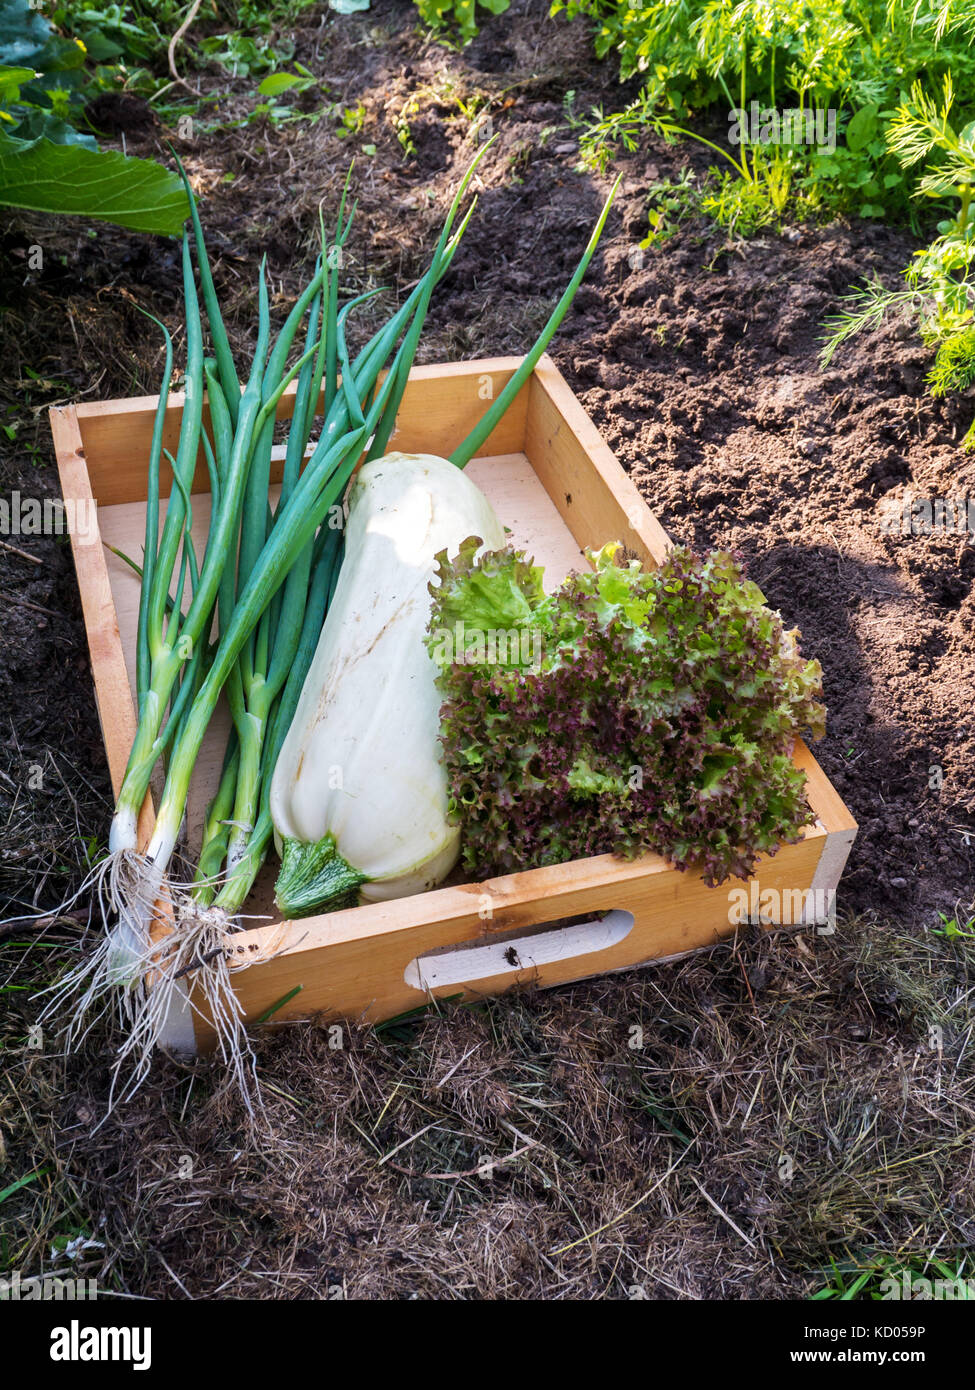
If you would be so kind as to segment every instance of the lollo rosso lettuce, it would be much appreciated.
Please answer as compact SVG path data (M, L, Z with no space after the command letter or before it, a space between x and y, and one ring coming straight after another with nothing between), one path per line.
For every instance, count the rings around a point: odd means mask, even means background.
M571 576L550 596L543 591L542 570L513 548L477 555L479 539L471 537L453 560L440 553L427 641L442 692L441 737L449 780L449 816L463 828L463 863L478 876L505 873L608 852L627 857L654 850L682 869L690 867L713 886L733 875L749 877L758 855L797 840L813 818L804 793L805 776L791 761L794 740L805 731L817 739L826 732L819 662L801 659L796 639L729 553L715 552L703 559L678 546L656 571L620 559L616 544L587 554L593 570Z

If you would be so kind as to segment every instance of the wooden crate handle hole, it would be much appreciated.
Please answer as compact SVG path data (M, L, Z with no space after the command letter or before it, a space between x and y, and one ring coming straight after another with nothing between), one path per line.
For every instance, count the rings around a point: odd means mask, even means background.
M621 909L613 909L602 918L552 929L550 924L542 924L529 934L500 934L488 943L475 942L431 952L413 959L404 971L404 982L410 987L424 992L443 986L466 984L506 974L514 974L566 960L608 950L623 941L634 926L634 913Z

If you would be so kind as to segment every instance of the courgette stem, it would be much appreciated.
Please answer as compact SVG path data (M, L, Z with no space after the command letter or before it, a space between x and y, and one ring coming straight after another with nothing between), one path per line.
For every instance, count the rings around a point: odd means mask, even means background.
M352 866L338 853L334 836L327 834L316 843L308 843L287 837L283 840L281 869L275 887L275 902L287 919L300 918L319 911L326 912L356 905L360 886L367 881L366 876Z

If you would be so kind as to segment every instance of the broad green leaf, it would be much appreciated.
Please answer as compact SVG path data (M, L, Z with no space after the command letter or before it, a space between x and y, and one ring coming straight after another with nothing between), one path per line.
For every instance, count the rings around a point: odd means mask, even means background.
M83 40L89 59L96 63L105 63L123 57L126 50L122 45L96 30L85 34Z
M90 133L79 131L48 108L38 107L16 107L11 113L16 123L7 128L7 134L24 143L32 142L42 137L58 145L76 144L92 150L98 149L96 140Z
M37 67L42 65L33 60L38 59L51 37L53 32L50 24L39 11L28 4L26 0L0 0L0 62L6 65L32 64Z
M259 85L258 90L262 95L273 97L279 95L305 80L294 74L283 72L274 72L264 78Z
M156 162L125 156L116 151L94 151L75 145L56 145L45 139L25 142L11 138L0 130L0 204L44 212L95 217L133 230L178 236L189 211L185 192L177 175Z
M855 152L864 149L869 142L874 138L877 130L877 117L878 107L875 103L864 106L854 114L846 128L846 139L847 147Z
M0 102L7 102L15 100L21 86L38 76L33 68L20 66L14 67L0 65Z

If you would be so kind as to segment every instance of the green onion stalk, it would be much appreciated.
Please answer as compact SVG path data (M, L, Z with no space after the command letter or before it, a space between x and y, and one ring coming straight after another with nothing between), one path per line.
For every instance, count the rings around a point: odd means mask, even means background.
M250 376L239 403L238 419L224 477L216 470L221 489L212 516L203 564L192 585L192 596L187 613L181 616L179 602L164 628L165 605L181 539L185 535L184 557L192 556L192 546L183 524L188 521L189 501L201 434L203 365L200 314L187 313L188 357L184 419L176 458L172 461L174 489L149 583L146 625L151 677L118 800L109 841L110 853L135 850L137 819L155 766L168 744L166 713L187 664L196 660L207 639L220 584L237 538L248 475L256 444L286 387L300 368L300 363L286 372L281 369L301 316L293 312L280 335L270 359L278 369L272 385L267 384L264 366L270 334L269 307L263 263L260 284L258 343ZM188 246L184 240L184 275L188 306L197 307ZM320 271L299 300L303 312L321 284ZM183 591L181 566L178 595Z
M228 874L245 853L260 798L262 757L269 719L296 657L309 586L314 546L310 539L238 656L242 701L235 702L234 717L239 747L237 783L227 850ZM340 337L349 313L377 291L355 298L338 313L338 255L348 239L355 208L344 218L349 182L347 178L340 203L333 247L323 246L318 268L322 288L312 301L306 333L306 359L299 375L285 457L278 512L282 513L295 489L315 417L315 407L323 378L325 382L324 410L327 415L334 400ZM238 592L244 587L277 520L264 505L269 490L274 421L269 421L259 442L256 459L249 476L237 572ZM272 360L267 367L266 382L273 385L279 365Z
M314 564L299 639L293 660L269 726L269 733L262 750L258 796L258 815L241 853L233 862L228 862L227 876L213 899L213 906L231 919L238 914L262 867L273 836L273 825L270 808L270 791L277 758L297 708L299 697L315 653L341 562L342 541L341 532L332 531Z
M150 584L146 578L146 570L155 563L158 542L159 496L159 477L163 432L173 369L173 351L172 338L164 324L150 315L165 337L165 362L162 382L159 394L150 449L144 546L144 566L140 572L141 580L137 645L137 709L141 717L150 680L150 658L147 627ZM150 581L152 572L149 568Z
M139 717L138 730L128 769L147 764L147 745L163 728L170 697L184 663L167 636L179 625L176 613L166 613L170 586L184 540L187 507L201 434L203 399L203 351L202 330L188 238L183 239L183 278L187 325L187 355L182 423L177 455L172 461L173 484L159 546L148 549L159 522L147 518L147 549L144 558L137 641ZM162 752L159 748L148 764L143 793L136 801L129 790L134 780L127 771L112 827L109 844L110 852L135 849L137 820L153 765ZM156 419L150 463L150 488L155 480L158 501L159 446L165 409L161 397ZM151 495L148 510L155 510Z
M145 709L119 799L112 850L133 851L135 823L153 768L164 750L166 705L173 695L181 666L205 641L222 581L226 595L227 558L239 532L238 590L198 688L181 718L169 752L166 780L152 838L130 893L133 918L147 931L146 908L159 892L176 845L199 748L222 691L238 669L244 688L244 717L238 728L238 787L244 767L248 768L245 796L253 802L261 737L245 744L258 690L268 685L270 634L261 620L294 565L302 558L330 509L339 501L366 446L375 435L389 437L435 285L447 269L470 213L451 236L463 196L477 166L475 159L456 192L428 271L402 308L350 364L345 343L345 317L322 307L322 314L334 328L336 362L343 368L320 438L265 535L259 536L266 514L266 429L273 424L274 410L286 386L314 358L319 343L313 343L289 372L283 372L287 351L301 320L322 288L328 267L324 262L296 304L270 355L267 294L262 273L258 343L251 372L241 399L229 458L221 470L217 449L215 467L221 490L203 562L185 618L175 616L163 637L150 628L151 678ZM186 497L193 477L186 458L199 433L182 437L175 462ZM252 490L253 507L242 508L256 459L262 501ZM150 618L163 590L162 564L153 578ZM283 660L275 665L274 686L279 690L287 674ZM193 367L203 379L202 349ZM270 702L258 702L265 726ZM243 854L243 841L235 847L235 860ZM333 367L326 354L326 380ZM311 411L299 417L302 427Z
M531 375L562 322L576 294L599 242L622 178L618 176L612 187L574 274L536 342L498 396L472 431L450 455L450 461L463 469L487 439Z

